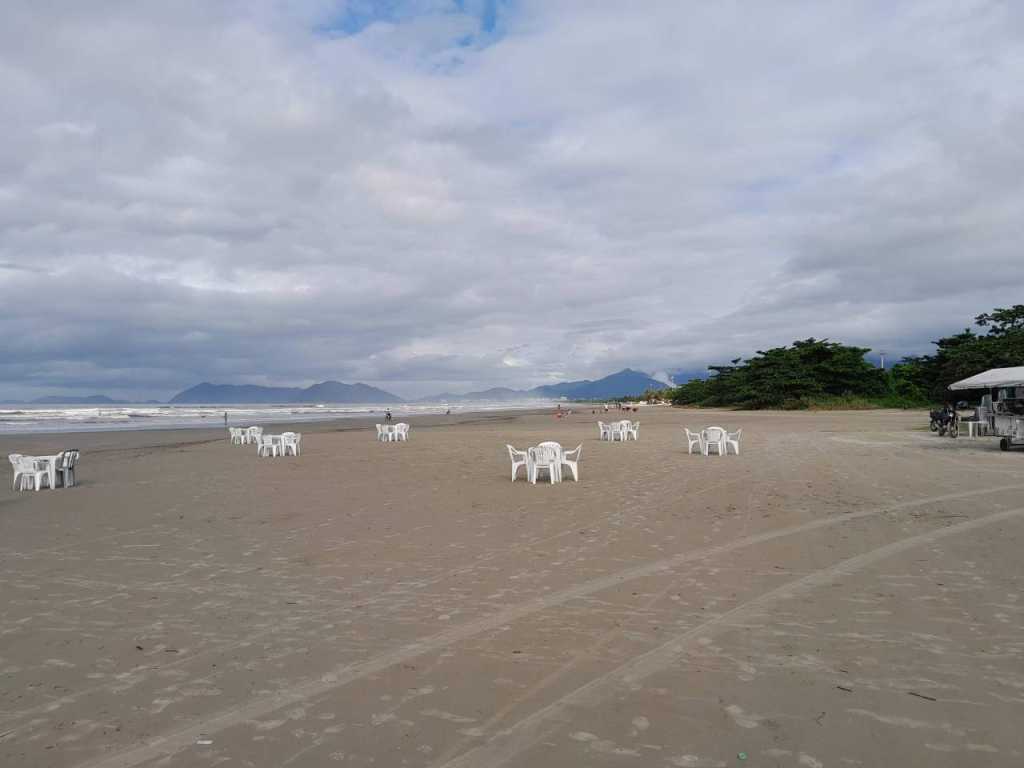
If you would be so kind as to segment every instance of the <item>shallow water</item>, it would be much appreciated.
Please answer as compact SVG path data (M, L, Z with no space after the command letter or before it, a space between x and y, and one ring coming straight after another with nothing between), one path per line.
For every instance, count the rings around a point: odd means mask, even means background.
M225 412L229 425L236 426L260 423L317 421L364 417L383 413L389 407L395 417L437 414L442 414L450 408L453 414L462 413L530 409L554 404L545 400L525 400L512 402L476 402L451 405L444 403L421 403L396 405L376 404L265 404L156 405L152 404L95 406L91 405L22 405L0 406L0 433L11 434L207 427L223 425Z

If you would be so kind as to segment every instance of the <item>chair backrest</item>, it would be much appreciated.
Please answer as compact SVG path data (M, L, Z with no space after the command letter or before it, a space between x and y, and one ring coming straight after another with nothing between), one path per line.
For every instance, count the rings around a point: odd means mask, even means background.
M560 459L562 452L562 448L559 443L551 441L547 441L539 444L536 448L535 454L537 463L546 463L555 462Z
M703 432L704 438L710 442L718 442L725 439L726 434L725 430L720 427L714 426L704 428Z

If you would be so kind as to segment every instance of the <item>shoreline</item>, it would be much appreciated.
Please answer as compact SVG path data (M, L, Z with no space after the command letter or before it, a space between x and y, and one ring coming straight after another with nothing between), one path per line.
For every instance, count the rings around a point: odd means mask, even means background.
M194 416L190 419L186 413L177 420L162 424L157 421L162 416L174 418L173 413L167 413L165 405L163 414L125 415L123 419L104 422L67 423L55 418L53 426L27 420L23 428L15 421L0 422L0 436L54 435L216 429L260 424L302 426L337 422L364 421L383 417L385 410L390 410L396 419L419 419L436 416L446 417L444 410L450 406L427 404L418 407L423 410L406 410L399 406L367 404L367 408L345 412L332 409L320 416L316 411L302 412L285 412L289 405L259 404L237 404L233 405L180 406L184 409L206 410L210 416ZM453 408L448 417L507 412L526 413L557 408L558 402L507 405L482 403ZM84 405L59 407L50 410L115 411L134 408L153 410L159 407L142 405L101 407ZM224 412L228 413L227 424L221 419ZM46 412L47 408L40 406L37 411ZM18 410L19 415L29 415Z
M179 447L212 443L228 439L226 428L221 424L214 426L175 426L119 429L19 432L0 432L0 454L15 452L46 454L55 444L58 451L71 448L100 452L133 449ZM406 418L413 429L431 429L512 421L521 416L549 415L551 409L537 408L478 411L466 411L456 414L425 414ZM381 415L358 416L308 421L263 421L255 419L245 425L273 425L269 432L293 431L310 434L343 433L372 430L375 424L381 422Z

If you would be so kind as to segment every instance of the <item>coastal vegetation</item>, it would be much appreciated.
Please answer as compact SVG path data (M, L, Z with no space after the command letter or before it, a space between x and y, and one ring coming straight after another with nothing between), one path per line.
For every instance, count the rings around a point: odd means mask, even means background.
M1005 309L1001 307L975 317L976 330L968 329L935 342L936 350L931 354L905 358L888 370L879 369L864 358L870 349L810 338L794 342L790 345L759 351L749 359L734 358L729 365L711 366L707 379L696 378L674 388L647 395L680 405L710 407L802 409L915 408L948 400L948 384L988 369L1024 364L1024 304Z

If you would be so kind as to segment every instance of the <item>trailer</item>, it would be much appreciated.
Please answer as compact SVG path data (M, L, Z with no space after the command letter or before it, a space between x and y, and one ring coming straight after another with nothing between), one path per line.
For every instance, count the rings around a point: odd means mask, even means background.
M952 384L948 388L953 391L976 390L986 391L977 410L977 420L985 426L987 433L1000 437L1000 448L1004 451L1016 446L1024 446L1024 366L992 369Z

